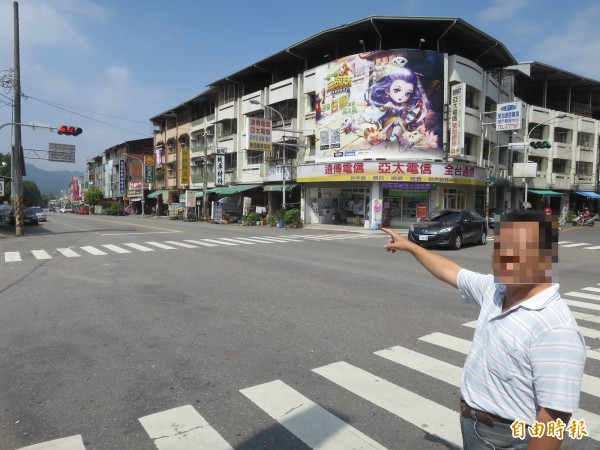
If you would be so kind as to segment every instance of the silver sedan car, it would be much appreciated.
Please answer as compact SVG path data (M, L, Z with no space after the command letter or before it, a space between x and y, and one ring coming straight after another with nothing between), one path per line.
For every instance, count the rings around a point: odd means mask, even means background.
M38 221L47 221L46 212L40 207L31 207L30 209L34 212L38 219Z

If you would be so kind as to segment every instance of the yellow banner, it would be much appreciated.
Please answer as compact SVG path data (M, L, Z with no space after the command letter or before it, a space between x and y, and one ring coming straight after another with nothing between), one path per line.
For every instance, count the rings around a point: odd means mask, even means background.
M186 185L190 184L190 150L187 148L183 148L181 151L181 184Z

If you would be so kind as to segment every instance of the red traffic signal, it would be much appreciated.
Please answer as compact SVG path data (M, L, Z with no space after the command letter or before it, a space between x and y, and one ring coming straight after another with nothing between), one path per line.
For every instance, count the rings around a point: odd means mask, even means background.
M77 136L81 134L82 133L82 129L78 127L69 126L63 125L61 125L58 129L57 133L60 135Z

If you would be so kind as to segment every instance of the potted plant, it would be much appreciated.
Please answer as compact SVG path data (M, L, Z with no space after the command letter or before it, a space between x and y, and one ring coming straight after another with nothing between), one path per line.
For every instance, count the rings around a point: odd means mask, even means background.
M287 210L285 213L284 218L285 225L292 228L296 228L302 225L301 218L300 210L296 208L292 208L294 209Z

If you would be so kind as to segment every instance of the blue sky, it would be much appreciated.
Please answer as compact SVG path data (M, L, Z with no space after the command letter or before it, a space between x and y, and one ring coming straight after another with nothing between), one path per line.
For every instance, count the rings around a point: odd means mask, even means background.
M24 123L71 124L83 127L84 133L76 138L23 128L24 148L47 149L49 142L77 144L76 164L57 163L31 159L26 161L46 170L83 170L86 160L123 141L151 136L150 118L205 90L208 84L275 53L318 32L373 15L459 17L503 43L518 61L539 61L600 81L600 35L596 30L600 17L600 2L593 0L550 2L546 0L462 0L451 2L446 0L344 1L303 0L299 10L291 10L288 2L268 0L230 0L226 2L185 0L19 0L22 92L29 97L22 100L22 117ZM0 71L13 67L13 0L0 0ZM13 94L0 89L0 124L11 122L11 108L6 103ZM0 130L0 153L9 153L11 140L10 126ZM46 102L58 103L62 109L50 106Z

